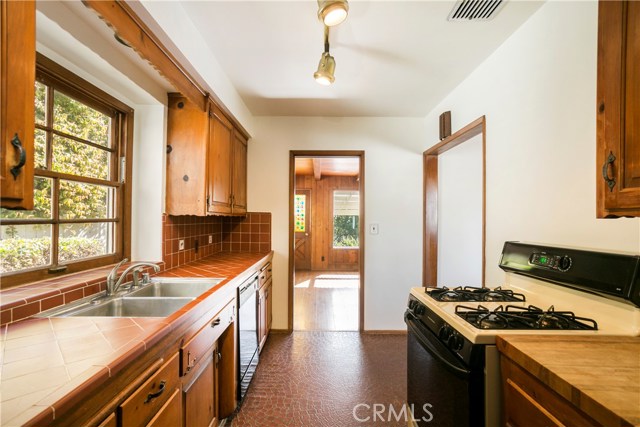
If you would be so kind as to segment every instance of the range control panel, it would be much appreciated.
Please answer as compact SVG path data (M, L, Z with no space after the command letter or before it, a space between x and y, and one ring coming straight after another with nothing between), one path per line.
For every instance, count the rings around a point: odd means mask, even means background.
M562 272L568 271L571 267L573 262L571 258L567 255L558 255L552 254L545 252L537 252L532 254L529 260L529 264L545 268Z

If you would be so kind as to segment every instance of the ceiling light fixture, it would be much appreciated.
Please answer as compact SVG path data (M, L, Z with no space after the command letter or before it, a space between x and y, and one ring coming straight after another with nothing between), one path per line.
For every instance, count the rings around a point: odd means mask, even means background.
M334 71L335 73L335 59L330 55L329 50L329 42L328 38L329 34L329 27L325 26L324 39L324 46L325 48L320 60L317 71L314 74L314 78L319 84L326 85L331 85L335 80Z
M318 18L327 26L334 26L343 22L347 18L349 8L347 0L318 0Z

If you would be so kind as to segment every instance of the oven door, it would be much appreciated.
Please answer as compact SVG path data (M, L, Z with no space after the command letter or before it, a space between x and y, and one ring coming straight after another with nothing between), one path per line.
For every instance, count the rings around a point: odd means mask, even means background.
M468 367L439 340L437 336L421 323L409 309L405 314L405 321L408 327L407 400L412 411L415 425L435 425L442 427L484 426L484 409L483 374L482 369L473 370Z

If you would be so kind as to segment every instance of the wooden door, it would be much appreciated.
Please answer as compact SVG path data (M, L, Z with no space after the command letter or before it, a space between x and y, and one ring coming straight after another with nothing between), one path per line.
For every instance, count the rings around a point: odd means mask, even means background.
M234 131L233 164L233 187L232 198L233 204L232 209L233 213L246 213L247 207L247 141L236 131Z
M598 54L597 121L597 217L640 216L640 102L640 43L640 2L600 1L599 7Z
M294 205L294 228L295 232L294 237L295 252L294 261L296 270L309 270L311 267L311 240L312 228L310 211L311 201L311 191L307 189L296 190Z
M208 213L232 213L231 199L232 191L232 173L233 127L229 121L213 107L211 107L210 120L210 148L208 156L208 184L207 209Z
M1 65L0 112L0 206L8 208L33 209L33 193L35 102L35 1L10 1L3 0L0 4Z
M184 411L184 426L198 426L207 427L217 425L217 397L215 394L215 367L214 358L217 353L215 348L213 354L209 353L207 361L205 365L192 383L183 389Z

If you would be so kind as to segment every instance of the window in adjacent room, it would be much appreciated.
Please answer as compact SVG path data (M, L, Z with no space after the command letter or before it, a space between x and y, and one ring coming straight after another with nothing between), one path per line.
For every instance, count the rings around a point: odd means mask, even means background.
M30 211L19 211L0 209L0 244L2 287L48 277L50 273L79 271L113 263L123 258L128 239L129 209L126 202L128 177L126 173L127 143L130 139L131 109L82 79L40 55L38 59L35 104L35 139L34 150L35 172L34 187L35 209Z
M359 248L359 191L355 190L335 190L333 193L333 248Z

